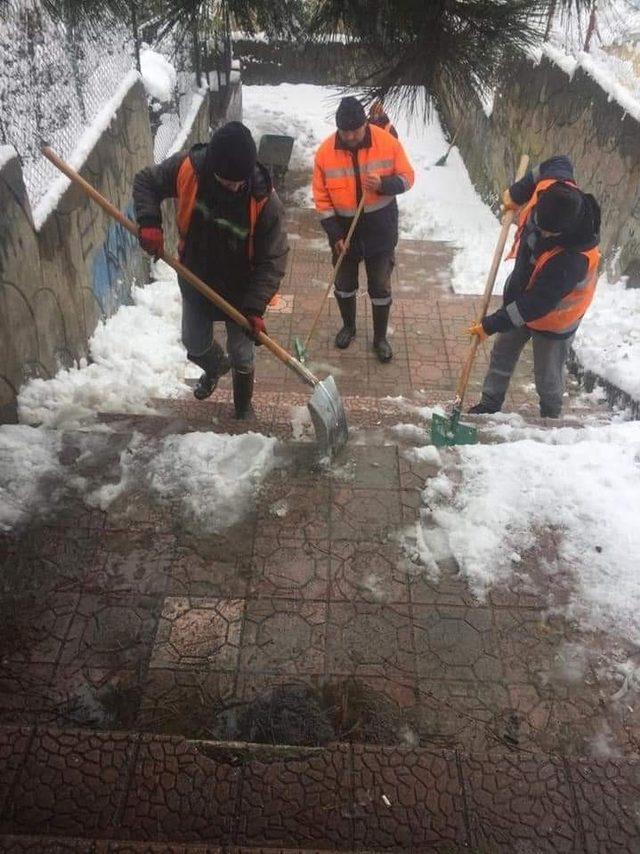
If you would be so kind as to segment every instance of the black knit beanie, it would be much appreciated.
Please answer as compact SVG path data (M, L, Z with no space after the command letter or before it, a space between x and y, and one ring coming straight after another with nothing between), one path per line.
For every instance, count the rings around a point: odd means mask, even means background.
M366 123L367 119L365 111L360 101L353 97L349 96L342 99L336 112L336 124L339 130L352 131L361 127Z
M214 132L208 145L207 156L207 165L219 177L232 181L243 181L249 179L253 173L257 160L257 152L255 143L249 129L240 122L234 121L226 124Z
M562 183L556 183L547 190L540 193L535 209L535 223L542 230L551 232L570 233L578 226L583 209L583 198L579 190Z

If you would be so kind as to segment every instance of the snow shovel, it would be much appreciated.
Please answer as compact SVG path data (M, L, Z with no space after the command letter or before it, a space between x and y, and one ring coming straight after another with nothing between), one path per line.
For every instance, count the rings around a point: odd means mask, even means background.
M449 155L451 151L455 144L458 134L460 130L461 126L459 125L455 131L453 137L449 146L445 154L438 159L434 165L437 166L445 166Z
M431 436L433 444L438 447L477 443L477 431L475 427L459 423L462 412L463 402L471 371L479 343L479 338L473 334L469 350L457 388L456 396L450 417L433 413L431 425ZM486 283L478 323L485 317L491 297L499 265L501 261L509 230L514 218L514 211L507 211L504 216L499 237ZM522 155L515 180L524 177L529 161L528 155Z
M329 294L334 285L343 260L349 248L354 231L361 214L364 207L365 194L363 189L361 198L345 239L343 249L334 267L327 287L325 291L309 332L303 344L297 336L294 340L294 351L298 360L304 364L308 361L309 356L308 349L309 343L314 333L325 304Z
M345 445L348 438L348 428L343 403L332 375L320 380L276 342L264 333L258 333L256 339L299 376L308 385L314 389L307 405L315 431L318 447L323 455L338 450ZM124 215L73 169L57 156L49 146L43 146L42 152L53 164L134 236L138 238L138 226ZM244 316L174 257L164 252L159 257L208 299L246 330L251 331L251 326Z

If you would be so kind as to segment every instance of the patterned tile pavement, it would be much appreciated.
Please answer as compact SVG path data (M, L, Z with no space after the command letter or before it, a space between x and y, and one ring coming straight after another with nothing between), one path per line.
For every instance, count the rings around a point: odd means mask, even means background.
M390 365L378 365L371 352L369 300L358 298L359 338L345 353L331 345L339 320L331 300L310 351L320 374L332 370L344 395L353 440L331 467L316 464L308 428L298 417L308 396L296 379L264 353L259 354L255 421L242 425L232 419L228 381L210 401L159 401L156 416L104 415L108 433L64 433L61 461L71 474L106 482L134 430L145 435L150 451L167 432L261 430L288 440L279 450L281 465L269 476L246 519L219 535L202 538L182 526L172 506L158 506L136 489L105 513L64 499L44 522L0 536L0 851L151 851L284 850L549 851L640 851L638 726L633 707L614 698L619 687L602 662L638 656L621 640L617 647L549 613L544 585L523 587L517 579L493 590L486 602L477 603L452 564L443 561L437 582L404 551L401 533L417 519L421 490L434 467L407 460L405 440L392 428L400 422L415 424L412 445L429 437L415 406L449 402L465 352L464 326L477 312L477 298L454 296L446 285L451 249L427 243L401 245L395 274L392 341L397 356ZM308 329L330 267L313 216L298 210L289 225L296 234L281 305L267 317L269 331L287 345ZM522 359L507 405L536 421L530 361ZM540 561L555 559L558 544L550 531L522 561L534 582ZM489 350L482 348L472 381L476 390L486 367ZM579 651L578 677L565 664ZM572 393L568 413L584 412Z

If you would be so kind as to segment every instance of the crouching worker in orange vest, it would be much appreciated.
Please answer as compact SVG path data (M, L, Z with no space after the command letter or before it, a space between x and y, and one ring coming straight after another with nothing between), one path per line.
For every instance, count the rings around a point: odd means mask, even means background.
M180 261L246 316L254 333L266 330L263 317L267 304L278 290L285 271L288 246L284 223L284 209L272 186L268 172L257 160L256 146L249 130L241 122L231 122L215 131L208 144L197 144L189 151L176 154L157 165L143 169L134 177L133 196L141 247L156 257L163 248L161 201L175 197ZM245 419L250 415L254 381L255 340L184 280L179 279L182 301L182 339L188 359L204 371L193 393L200 400L210 397L222 375L232 369L235 412L237 419ZM226 321L228 357L212 335L214 321Z
M414 172L399 141L386 131L368 123L363 106L355 97L342 98L336 113L337 131L325 140L316 153L313 178L313 192L316 207L329 240L335 265L344 247L344 241L360 201L364 193L364 208L335 281L335 293L343 324L335 339L336 347L346 349L356 334L356 297L359 263L364 259L372 308L374 332L373 345L380 362L388 362L393 354L386 337L391 303L391 276L394 266L394 252L398 237L398 210L395 197L411 188L414 180Z
M535 380L542 417L559 418L562 409L565 375L565 365L573 337L594 296L600 259L599 249L600 209L593 196L581 192L575 184L571 161L565 155L549 158L503 193L504 209L520 210L516 238L511 255L516 257L515 266L505 286L503 307L468 330L482 340L498 332L480 402L468 411L475 414L494 413L501 409L512 373L525 344L532 338Z

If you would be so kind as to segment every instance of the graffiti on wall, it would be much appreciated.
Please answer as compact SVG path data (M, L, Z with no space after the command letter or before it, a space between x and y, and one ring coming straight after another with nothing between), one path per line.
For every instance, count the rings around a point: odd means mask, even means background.
M101 307L105 317L110 316L120 305L129 301L131 288L135 281L140 268L140 254L136 238L119 223L114 221L110 224L105 241L95 253L92 264L92 290ZM131 201L123 213L130 219L136 219Z

